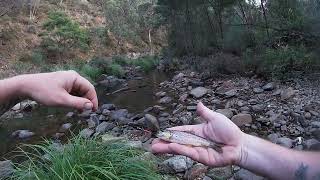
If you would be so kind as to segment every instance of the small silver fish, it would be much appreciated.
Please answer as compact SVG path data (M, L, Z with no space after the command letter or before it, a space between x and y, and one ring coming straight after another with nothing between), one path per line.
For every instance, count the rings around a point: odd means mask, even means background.
M156 136L160 139L167 142L175 143L179 144L192 146L199 147L206 147L211 148L215 150L220 153L222 153L222 150L223 144L216 143L205 139L201 137L187 132L179 131L165 130L167 131L162 131L157 134Z

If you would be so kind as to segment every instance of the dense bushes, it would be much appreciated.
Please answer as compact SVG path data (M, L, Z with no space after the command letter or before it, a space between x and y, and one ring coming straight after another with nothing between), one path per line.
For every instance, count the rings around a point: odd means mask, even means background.
M316 54L307 50L305 47L301 46L302 47L288 47L275 49L273 48L265 48L262 52L256 53L253 51L248 49L243 57L247 69L256 71L257 73L266 77L274 78L279 79L284 79L298 75L308 73L312 73L320 69L320 63Z

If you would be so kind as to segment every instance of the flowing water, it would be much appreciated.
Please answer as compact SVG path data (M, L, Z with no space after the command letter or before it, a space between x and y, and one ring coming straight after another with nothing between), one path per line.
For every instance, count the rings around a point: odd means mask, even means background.
M66 118L65 114L73 110L69 109L63 108L50 108L41 106L41 107L29 113L24 114L24 118L10 119L0 119L1 124L0 125L0 157L6 158L10 156L11 152L15 150L18 145L22 143L32 144L41 142L44 138L51 138L59 129L62 124L69 122L73 123L72 131L76 133L82 126L77 123L77 118L70 119ZM137 113L141 112L147 108L156 104L157 100L154 95L159 89L158 87L161 82L165 81L169 77L164 73L156 70L139 78L135 78L127 81L127 85L128 89L126 91L122 91L118 93L110 94L118 89L124 88L122 86L116 87L107 91L105 87L99 86L96 88L99 100L99 104L111 103L115 104L119 108L129 109L127 110L132 113ZM36 133L36 135L29 139L21 140L11 137L11 134L15 131L21 129L25 129Z

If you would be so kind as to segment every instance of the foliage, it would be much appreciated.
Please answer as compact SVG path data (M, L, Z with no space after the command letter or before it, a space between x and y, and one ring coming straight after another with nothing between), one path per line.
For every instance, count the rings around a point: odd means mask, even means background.
M49 12L48 19L43 25L43 26L46 31L44 34L43 40L41 44L42 49L46 52L48 58L55 59L60 59L67 53L71 53L71 48L74 52L74 49L87 50L89 46L89 35L87 31L81 28L79 24L71 20L65 13L57 11Z
M71 180L82 179L129 179L149 179L151 180L160 179L154 168L154 162L141 159L136 157L142 155L141 151L132 148L122 143L104 144L101 143L96 140L85 140L79 137L75 137L67 144L60 148L55 143L47 142L42 145L25 145L32 151L22 151L27 161L17 164L12 179L45 179L56 180L67 179Z
M159 61L156 57L152 56L145 56L140 58L139 58L135 60L131 60L133 61L131 62L133 65L141 67L144 72L148 72L155 68L158 65Z
M320 55L320 22L319 1L315 0L306 1L294 0L263 0L259 1L231 0L226 1L222 0L211 0L205 1L195 0L158 0L157 13L161 15L170 29L169 42L170 47L173 51L175 57L194 56L202 56L207 57L221 53L230 53L242 57L247 65L246 67L256 68L268 75L272 70L275 77L280 77L289 72L295 70L306 72L313 72L308 69L314 63L313 69L319 67L314 57Z
M294 47L290 47L275 49L268 48L263 52L259 54L255 57L257 60L253 62L259 61L256 65L250 64L254 61L248 61L247 65L256 66L258 65L258 71L265 74L266 76L270 76L277 79L285 79L294 75L298 72L301 73L309 73L320 68L319 63L314 53L308 52L306 48L302 46L298 48ZM247 54L246 58L252 58L252 52Z

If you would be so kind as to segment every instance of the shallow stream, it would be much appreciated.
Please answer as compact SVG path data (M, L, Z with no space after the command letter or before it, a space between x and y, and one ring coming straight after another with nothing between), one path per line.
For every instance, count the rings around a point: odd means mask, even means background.
M17 147L22 143L33 144L41 142L44 139L50 139L59 129L62 124L69 122L73 124L71 131L72 130L75 134L83 127L77 123L77 118L69 119L65 115L73 109L61 108L51 108L42 106L37 109L29 113L25 113L23 118L4 119L0 119L1 124L0 125L0 157L5 158L9 158L13 151L17 150ZM115 104L119 108L125 108L131 113L138 113L153 105L157 104L157 100L154 95L159 89L159 84L168 79L168 75L162 72L156 70L147 74L142 77L138 77L127 81L127 90L112 94L114 92L119 89L123 88L123 85L109 90L102 86L98 86L96 88L99 100L99 104L111 103ZM34 132L36 135L29 139L22 140L11 137L11 135L15 130L24 129Z

